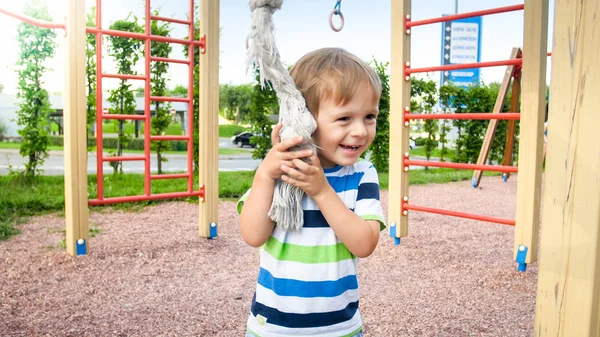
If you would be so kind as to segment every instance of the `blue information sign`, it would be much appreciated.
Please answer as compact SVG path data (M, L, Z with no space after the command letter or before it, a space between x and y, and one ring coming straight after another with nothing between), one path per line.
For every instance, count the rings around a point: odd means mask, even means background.
M473 63L480 62L481 51L482 17L474 17L445 22L442 25L442 40L441 63L443 65ZM451 83L460 87L467 87L471 85L478 85L480 80L480 72L478 67L472 69L450 70L441 72L440 85L445 85Z

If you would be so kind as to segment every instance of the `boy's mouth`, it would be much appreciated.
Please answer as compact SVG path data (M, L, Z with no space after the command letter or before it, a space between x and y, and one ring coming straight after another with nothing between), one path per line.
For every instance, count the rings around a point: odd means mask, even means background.
M351 151L355 151L362 147L360 145L356 146L340 144L340 147L344 149L344 150Z

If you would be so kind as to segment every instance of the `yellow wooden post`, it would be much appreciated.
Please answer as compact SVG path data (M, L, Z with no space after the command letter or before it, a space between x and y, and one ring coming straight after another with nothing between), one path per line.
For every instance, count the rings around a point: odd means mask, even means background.
M205 52L199 55L199 79L200 83L199 104L199 180L200 186L204 188L204 198L199 201L199 236L210 238L215 236L218 217L218 163L219 159L218 146L219 70L219 28L220 0L202 0L200 10L200 36L206 35L206 45ZM213 230L211 236L211 225Z
M598 133L600 98L600 9L597 0L585 0L579 1L557 0L555 8L554 43L552 54L552 78L548 127L548 145L543 202L543 216L536 307L535 336L582 337L600 336L600 137Z
M504 154L503 163L504 166L508 166L513 164L513 152L515 136L516 122L513 120L509 120L508 123L507 131ZM512 85L512 90L510 106L510 112L519 112L521 78L522 74L521 70L517 70L514 75ZM510 178L510 173L508 172L504 173L504 180Z
M537 262L538 233L539 229L543 141L543 127L545 115L546 70L547 56L548 6L548 0L526 0L524 10L524 29L522 86L518 170L517 205L514 250L516 258L520 246L524 246L528 250L524 261L519 266L523 268L529 263Z
M85 50L86 35L85 2L78 0L68 0L68 9L66 25L65 81L64 94L64 172L65 194L66 242L67 253L73 256L87 254L88 230L87 159L86 110Z
M403 157L409 150L409 143L410 127L405 122L403 116L406 108L410 109L410 81L405 80L405 64L410 61L411 44L410 33L405 27L406 17L410 18L411 8L411 0L403 0L401 1L392 1L391 7L392 15L392 29L391 36L392 40L391 57L390 113L390 148L389 185L388 220L390 228L390 235L395 238L396 245L400 242L400 238L408 235L408 215L403 215L402 204L408 196L409 180L408 172L404 172Z

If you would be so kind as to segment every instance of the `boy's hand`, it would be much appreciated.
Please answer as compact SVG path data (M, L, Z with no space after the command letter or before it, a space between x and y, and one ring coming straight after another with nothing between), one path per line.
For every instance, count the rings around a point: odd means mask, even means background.
M281 168L283 165L287 166L294 167L293 161L303 162L299 159L301 158L310 157L314 152L310 150L292 151L287 151L291 148L304 142L303 137L297 137L288 139L282 142L279 135L279 132L284 125L280 122L272 129L271 137L273 146L259 167L256 173L263 174L269 178L275 180L280 179L284 173Z
M284 164L280 167L286 174L281 176L282 180L292 185L303 189L307 195L313 199L317 199L321 195L329 191L331 187L320 164L319 158L315 154L311 159L312 165L308 164L301 160L297 159L292 160L293 166Z

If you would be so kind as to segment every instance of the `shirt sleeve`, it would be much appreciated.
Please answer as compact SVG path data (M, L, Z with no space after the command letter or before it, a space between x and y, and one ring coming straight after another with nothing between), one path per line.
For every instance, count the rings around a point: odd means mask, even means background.
M248 189L244 194L238 201L236 207L236 208L238 215L241 214L242 209L244 204L248 197L251 189Z
M371 163L365 162L365 169L364 174L359 183L355 211L356 214L365 220L374 220L380 222L380 230L384 230L386 227L385 219L380 201L380 189L377 171Z

